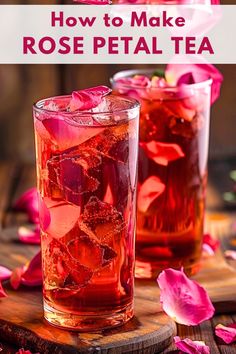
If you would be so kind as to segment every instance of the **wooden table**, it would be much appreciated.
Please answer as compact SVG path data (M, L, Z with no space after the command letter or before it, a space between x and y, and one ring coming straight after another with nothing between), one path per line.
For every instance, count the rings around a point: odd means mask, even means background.
M35 185L35 168L31 165L19 165L11 163L0 163L0 226L4 232L8 228L14 228L27 222L25 215L20 213L12 213L11 206L15 199L25 190ZM222 304L219 298L217 301L217 315L212 319L205 322L199 326L189 327L178 325L177 329L179 337L188 337L194 340L203 340L210 344L212 354L236 354L236 344L228 346L224 344L219 340L214 337L213 332L214 327L217 323L228 324L236 320L236 280L235 287L232 288L231 299L227 304L223 301ZM218 228L216 224L212 224L212 215L215 217L216 207L218 215L222 215L222 202L214 182L209 188L209 205L211 222L209 224L211 229L217 233ZM14 342L10 345L5 343L0 343L0 348L3 348L2 354L15 353L18 348L14 346ZM178 353L173 344L162 353ZM27 253L34 254L37 246L27 246ZM216 169L218 174L218 179L220 179L219 172L219 165L218 169L214 163L211 169L215 174ZM200 276L202 284L207 280L203 278L207 275ZM219 262L223 262L223 258L220 255ZM1 244L0 246L0 264L1 262ZM227 176L227 173L222 172L222 176ZM214 177L213 173L213 178L210 174L210 183ZM228 217L229 211L223 213ZM16 264L21 260L16 258ZM210 292L214 293L214 289L210 289ZM227 165L229 170L232 165ZM222 281L224 284L224 275ZM209 273L211 277L213 273Z

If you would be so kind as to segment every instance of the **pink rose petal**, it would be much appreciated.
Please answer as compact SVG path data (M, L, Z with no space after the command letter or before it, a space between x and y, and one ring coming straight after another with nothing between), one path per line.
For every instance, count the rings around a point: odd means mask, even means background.
M28 350L24 350L23 347L21 350L20 348L18 352L15 353L18 354L34 354L30 351ZM39 353L34 353L37 354L41 354Z
M232 250L226 250L224 253L225 258L229 259L230 260L236 260L236 251Z
M215 328L215 335L220 338L226 343L228 344L232 343L236 341L236 323L234 323L227 326L221 325L223 324L218 324Z
M142 212L146 212L153 201L157 198L164 192L165 188L165 186L158 177L154 176L149 176L144 182L141 186L138 195L138 209Z
M40 232L39 227L37 224L36 227L34 229L23 226L19 227L18 232L19 239L22 243L31 244L40 244Z
M82 90L72 92L72 97L70 103L70 109L71 111L80 110L89 110L98 106L101 102L103 97L111 93L111 89L105 86L98 86L90 88Z
M176 336L175 338L174 336L174 341L177 348L181 350L183 353L192 354L210 354L210 349L208 346L207 347L203 341L192 341L192 340L188 338L181 340L180 337Z
M185 156L185 155L180 146L176 144L158 142L153 140L147 143L141 142L140 145L144 150L146 154L149 158L153 160L157 163L162 165L167 166L169 162L174 161Z
M7 268L3 266L0 266L0 282L6 280L7 280L11 277L12 271Z
M19 267L14 270L10 279L10 283L12 287L16 290L20 285L21 284L28 286L37 286L42 285L42 273L41 256L41 252L38 252L28 264L22 267Z
M197 83L210 78L213 80L211 94L211 103L214 103L220 95L220 91L221 85L223 78L222 74L217 70L215 66L210 64L206 63L204 64L168 64L166 68L166 77L170 79L174 85L183 84L187 83L186 79L190 80L190 72L192 76L191 80Z
M110 0L72 0L77 3L82 3L90 5L108 5L112 3L112 1Z
M14 207L15 210L23 211L27 213L28 215L29 221L34 223L38 223L39 219L38 204L38 198L37 189L35 188L31 188L22 194L22 196L15 202Z
M7 295L2 286L1 281L0 282L0 298L5 297L7 297Z
M65 150L74 146L81 144L96 135L101 132L104 128L90 126L90 127L75 126L70 124L66 122L63 118L58 117L56 118L48 118L43 120L42 123L50 135L54 143L58 146L60 150Z
M188 278L182 270L180 271L169 268L161 272L157 279L157 281L161 291L160 299L164 311L178 323L186 325L197 325L205 320L210 319L213 315L215 310L205 289L196 282Z

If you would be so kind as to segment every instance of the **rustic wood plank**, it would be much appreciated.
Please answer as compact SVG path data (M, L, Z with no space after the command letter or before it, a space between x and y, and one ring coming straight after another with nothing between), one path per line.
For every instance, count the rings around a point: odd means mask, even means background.
M6 212L10 202L10 196L12 188L13 179L15 171L15 165L12 163L6 163L6 162L0 164L0 214L0 230L4 225Z

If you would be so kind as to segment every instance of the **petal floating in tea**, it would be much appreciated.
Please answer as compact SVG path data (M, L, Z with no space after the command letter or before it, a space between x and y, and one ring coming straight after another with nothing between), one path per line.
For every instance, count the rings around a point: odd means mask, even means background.
M12 273L13 272L9 269L3 266L0 266L0 282L5 280L9 279Z
M72 111L79 110L83 111L85 110L89 110L96 107L102 102L102 98L107 95L111 93L111 89L105 86L96 86L98 87L94 87L82 90L72 92L72 97L70 103L70 110Z
M196 282L188 278L182 270L180 271L169 268L161 272L157 279L158 284L161 292L160 299L163 309L166 313L178 323L186 325L197 325L205 320L210 319L213 315L215 310L205 289Z
M138 207L139 211L144 212L146 212L154 200L157 198L164 192L165 188L165 184L163 184L159 178L155 176L149 176L143 183L140 188L138 195Z
M177 336L175 338L174 336L174 341L177 348L181 350L181 352L189 354L210 354L210 348L202 341L192 341L192 340L188 338L183 339L179 339L181 338Z
M146 153L148 157L155 161L157 163L162 165L167 166L169 162L174 161L185 156L185 155L180 146L176 144L159 142L152 140L154 141L147 142L149 143L140 142L140 146L143 148Z
M33 222L34 223L38 223L39 219L38 195L37 190L36 188L31 188L22 194L22 196L15 202L14 206L13 206L15 210L23 211L27 213L28 215L29 221Z
M215 328L215 335L220 338L226 343L228 344L232 343L236 341L236 323L234 323L227 326L221 325L223 324L218 324Z
M40 230L38 225L36 225L33 229L28 227L22 226L18 228L18 233L19 239L22 243L31 244L40 244Z

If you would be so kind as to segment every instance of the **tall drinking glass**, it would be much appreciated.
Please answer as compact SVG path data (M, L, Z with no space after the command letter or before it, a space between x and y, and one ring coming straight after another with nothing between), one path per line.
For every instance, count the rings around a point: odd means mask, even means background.
M172 87L140 87L128 83L130 79L138 75L152 76L153 70L140 71L126 71L118 73L112 79L114 89L118 92L139 99L141 104L140 127L138 193L138 204L136 250L136 276L143 278L155 277L163 269L170 267L179 269L183 266L186 272L191 275L197 272L200 262L202 243L207 175L207 166L209 131L209 122L211 86L211 79L195 84Z
M138 142L139 103L134 99L107 95L97 107L88 111L76 111L72 112L68 110L70 96L55 97L40 101L33 106L36 143L37 175L40 203L40 218L43 273L44 314L47 321L54 325L82 331L102 329L123 324L133 316L133 293L134 247L136 192L136 169Z

